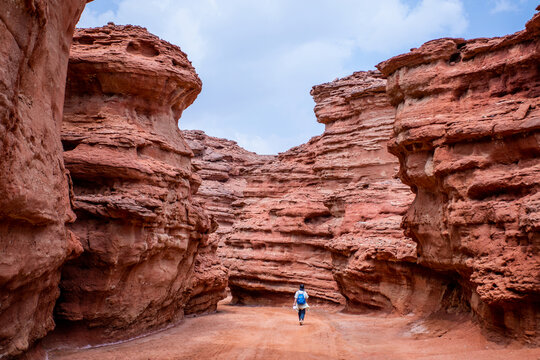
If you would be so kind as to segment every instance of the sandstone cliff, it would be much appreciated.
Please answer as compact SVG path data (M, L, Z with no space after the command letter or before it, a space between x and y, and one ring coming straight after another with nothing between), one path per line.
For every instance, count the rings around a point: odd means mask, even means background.
M78 331L97 342L129 337L180 319L188 302L193 299L188 311L195 312L212 310L226 288L226 273L216 260L215 249L208 242L208 235L212 228L211 220L193 198L201 180L192 172L191 153L176 123L183 110L194 101L201 89L201 82L184 53L178 48L150 34L143 27L110 25L101 28L76 30L69 63L62 135L65 161L73 181L73 207L78 218L71 228L80 239L84 252L80 257L69 262L62 271L62 294L55 313L72 336ZM211 278L214 295L200 300L207 278ZM203 251L203 260L196 260L199 251Z
M181 319L184 314L213 311L227 286L227 274L216 254L227 264L233 297L237 303L291 303L291 293L304 282L314 302L344 305L351 311L432 312L442 308L473 312L486 329L539 346L540 342L540 100L540 15L535 16L521 33L494 39L440 39L379 64L380 72L361 72L312 89L318 121L327 125L324 134L277 156L260 156L240 148L235 142L209 137L198 131L186 132L187 144L176 122L201 91L201 83L184 52L135 26L109 26L76 32L66 88L65 79L72 32L86 0L18 0L0 3L0 140L0 250L0 358L19 356L55 326L52 314L62 273L56 316L61 326L57 336L83 337L85 344L131 337ZM399 165L399 176L415 195L393 176ZM399 227L401 221L410 239L404 237ZM208 217L204 206L220 226Z
M419 263L433 271L455 278L462 294L461 302L473 311L486 328L497 330L507 338L512 337L538 344L540 337L540 161L540 13L527 23L525 30L502 38L466 40L458 39L443 39L431 41L418 48L379 64L378 68L388 77L388 93L397 110L394 134L388 149L400 159L400 177L417 195L403 220L407 234L417 243Z
M74 216L69 206L68 183L66 177L60 140L60 132L68 54L74 28L87 0L54 0L32 1L15 0L0 2L0 201L0 358L18 355L25 350L54 327L52 315L55 302L59 294L60 267L71 256L80 252L80 245L66 229L65 223L73 220Z
M412 200L413 195L395 176L398 167L394 157L387 152L386 145L391 135L394 118L394 111L386 94L386 82L378 72L358 72L348 77L314 87L311 93L316 103L315 111L318 121L327 125L323 135L310 141L308 148L302 150L314 161L313 168L319 180L318 189L324 196L322 201L329 210L334 222L330 228L332 237L325 246L333 255L333 274L341 293L346 297L348 311L374 310L391 311L401 313L434 311L441 307L439 300L447 289L447 283L416 265L416 244L404 237L400 225L402 216Z

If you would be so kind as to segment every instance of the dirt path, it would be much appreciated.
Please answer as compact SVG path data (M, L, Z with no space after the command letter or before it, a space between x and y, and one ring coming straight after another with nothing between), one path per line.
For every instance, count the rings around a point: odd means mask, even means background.
M292 309L264 307L243 307L220 305L219 313L187 319L179 326L141 338L120 344L89 349L49 351L49 360L113 360L128 359L132 360L213 359L322 359L326 360L341 359L454 359L495 360L527 359L540 360L540 349L520 349L517 345L505 347L485 340L471 322L457 323L442 320L429 322L415 321L410 317L388 317L344 314L314 309L308 312L304 326L298 326L296 314Z

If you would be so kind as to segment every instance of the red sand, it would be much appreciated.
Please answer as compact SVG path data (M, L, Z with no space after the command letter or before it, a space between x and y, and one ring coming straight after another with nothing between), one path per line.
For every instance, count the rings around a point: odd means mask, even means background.
M220 304L218 313L187 319L176 327L125 343L89 349L49 351L49 360L63 359L91 360L124 359L168 359L325 359L436 359L513 360L540 359L540 349L523 349L519 344L501 345L486 340L475 325L468 320L460 321L439 320L421 321L411 316L403 317L372 315L356 315L337 313L330 310L313 309L308 312L304 326L299 326L296 313L293 309L270 307L243 307Z

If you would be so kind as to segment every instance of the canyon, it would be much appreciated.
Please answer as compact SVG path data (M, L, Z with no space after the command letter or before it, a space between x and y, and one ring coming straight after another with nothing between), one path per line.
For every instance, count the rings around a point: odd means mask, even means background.
M492 39L437 39L376 65L378 70L362 71L312 88L316 120L326 126L322 134L279 155L261 155L245 150L233 141L212 137L199 130L179 130L178 120L199 95L203 84L184 51L137 26L109 24L100 28L74 29L87 0L71 1L42 0L0 4L0 57L5 65L0 74L0 138L3 144L0 171L0 358L44 359L51 348L89 346L126 340L169 328L182 329L184 317L215 312L229 289L232 305L292 305L292 294L302 282L308 290L310 305L322 309L315 327L326 338L337 332L359 332L359 324L398 324L394 338L431 324L451 328L462 324L487 344L540 347L540 102L540 14L536 14L519 33ZM234 316L256 323L245 310L226 310L234 318L211 316L235 324ZM440 341L447 343L464 333L454 329ZM329 320L337 316L347 323L348 331ZM264 309L259 312L284 317L282 311ZM430 337L443 336L449 330L433 330ZM438 345L430 341L434 355Z
M361 72L312 88L317 119L327 127L322 135L275 157L255 157L228 140L211 138L198 131L187 135L191 146L198 149L195 160L202 171L205 207L215 211L217 221L224 224L216 235L221 237L220 255L229 270L229 285L235 304L289 304L289 294L305 282L313 302L342 306L353 313L374 310L403 314L470 313L492 339L513 339L538 346L540 277L538 214L539 96L538 41L540 18L537 13L519 33L500 38L468 40L438 39L377 65L381 72ZM388 150L399 159L399 182L394 178L396 160L385 151L388 142Z
M221 225L214 235L222 239L219 254L229 270L229 285L235 304L288 304L290 295L303 282L309 290L310 302L344 307L351 312L370 310L405 313L412 311L436 310L445 287L444 281L430 282L430 274L416 265L416 244L404 237L400 225L402 216L413 199L413 193L394 176L398 168L398 161L386 151L386 144L391 135L395 113L386 94L386 81L378 71L356 73L348 77L313 87L312 94L316 102L315 111L317 118L326 128L323 134L278 156L260 156L247 152L228 140L209 137L200 132L185 131L189 144L195 151L195 162L199 167L203 182L198 197Z

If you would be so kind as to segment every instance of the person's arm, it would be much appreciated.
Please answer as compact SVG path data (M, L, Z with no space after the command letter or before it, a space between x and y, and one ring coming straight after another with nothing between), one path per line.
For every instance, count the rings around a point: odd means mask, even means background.
M297 293L298 295L297 291L294 296L294 300L293 307L296 306L297 302Z

